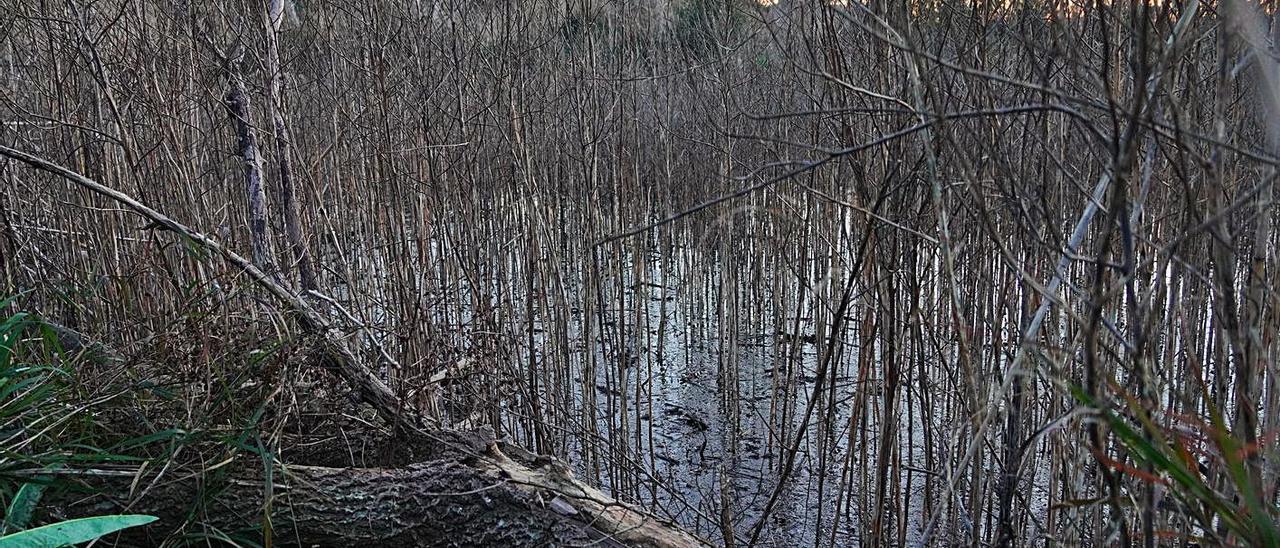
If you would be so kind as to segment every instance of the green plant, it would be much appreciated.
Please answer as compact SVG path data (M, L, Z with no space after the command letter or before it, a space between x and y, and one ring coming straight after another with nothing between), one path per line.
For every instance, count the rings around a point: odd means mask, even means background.
M74 519L55 523L0 537L0 548L39 548L48 547L52 548L88 542L124 529L148 524L156 521L157 517L142 515L111 515Z
M42 476L22 485L10 504L3 521L3 529L0 534L0 548L26 548L67 546L90 541L123 529L147 524L156 521L157 517L142 515L110 515L67 520L26 530L47 484L48 478Z
M8 475L11 471L47 468L84 451L83 447L76 451L63 451L66 444L76 442L75 436L68 435L77 415L69 406L62 404L72 392L65 371L56 367L28 363L24 358L30 346L24 338L42 325L26 312L17 312L0 321L0 496L15 502L39 495L39 491L25 490L26 483ZM16 298L0 300L0 309L7 308Z
M1070 387L1077 402L1095 409L1100 421L1110 430L1136 466L1123 463L1102 455L1095 455L1101 464L1144 483L1161 485L1181 503L1181 508L1216 544L1239 544L1251 546L1280 546L1280 529L1277 525L1275 511L1251 488L1246 469L1246 456L1259 447L1248 447L1232 434L1219 410L1209 405L1210 423L1188 419L1191 431L1199 433L1193 439L1158 424L1140 401L1113 384L1110 388L1118 394L1123 406L1115 408L1105 405L1078 386ZM1214 487L1212 476L1204 472L1213 469L1224 470L1231 492ZM1195 452L1210 462L1204 469L1196 459ZM1196 451L1196 445L1206 445L1211 451ZM1228 538L1211 538L1225 533Z
M737 0L687 0L674 11L676 36L681 45L697 56L715 55L716 45L725 38L735 36L746 21L745 10L748 9L744 2Z
M30 482L23 484L10 504L5 516L2 529L0 535L8 535L26 527L30 520L46 486L42 478L37 478L37 481Z
M75 408L64 404L74 395L65 371L57 367L27 363L23 356L33 353L48 356L43 350L56 349L57 341L46 326L28 313L17 312L0 321L0 494L9 500L0 533L0 548L55 547L87 542L120 530L153 522L158 518L142 515L111 515L74 519L27 529L42 496L53 479L44 475L26 476L16 473L21 470L59 468L65 462L114 460L111 454L92 447L69 429L77 423ZM28 348L24 343L32 332L43 335L32 339L39 343L38 348ZM0 310L7 308L17 297L0 300Z

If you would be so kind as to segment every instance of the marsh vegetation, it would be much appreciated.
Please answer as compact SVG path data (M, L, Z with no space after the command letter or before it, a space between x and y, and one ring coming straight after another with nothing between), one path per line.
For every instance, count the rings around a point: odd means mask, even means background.
M854 545L1276 545L1280 410L1277 346L1275 195L1280 98L1274 5L1242 1L1072 2L634 0L603 2L69 0L65 3L6 0L0 13L0 250L6 329L0 330L0 492L7 509L34 508L31 525L82 516L143 512L161 519L104 540L125 545L425 544Z

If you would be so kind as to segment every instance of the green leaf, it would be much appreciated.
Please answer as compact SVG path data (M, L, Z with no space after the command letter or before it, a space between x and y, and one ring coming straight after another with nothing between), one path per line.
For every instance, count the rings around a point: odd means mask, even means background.
M0 301L0 309L5 308L15 301L19 296L24 295L29 292L29 291L8 297Z
M3 529L0 534L21 530L26 527L44 491L45 483L24 483L15 496L6 514L3 525Z
M0 367L7 367L11 364L15 348L20 339L28 321L28 314L20 312L8 318L2 323L0 323Z
M109 450L117 452L144 446L154 443L178 439L188 435L187 431L180 429L167 429L162 431L156 432L146 435L132 438L118 443Z
M152 523L159 518L145 515L113 515L75 519L52 524L5 536L0 538L0 548L53 548L91 541L123 529Z

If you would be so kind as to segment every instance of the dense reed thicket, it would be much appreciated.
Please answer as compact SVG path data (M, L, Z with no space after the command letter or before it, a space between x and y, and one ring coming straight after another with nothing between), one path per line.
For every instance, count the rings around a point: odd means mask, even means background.
M240 252L325 313L406 408L443 429L491 428L514 443L570 462L580 477L717 545L961 545L1274 544L1280 383L1276 366L1275 177L1280 75L1271 10L1248 2L834 2L790 0L764 5L735 0L305 2L9 2L0 17L2 145L45 158L123 192ZM312 359L314 344L235 264L64 179L8 161L0 165L0 262L14 305L103 342L125 358L76 375L82 387L143 383L153 392L129 398L135 431L233 432L234 444L283 459L339 439L347 465L377 461L342 433L371 421ZM172 450L135 457L202 470L226 456L201 446L199 457Z

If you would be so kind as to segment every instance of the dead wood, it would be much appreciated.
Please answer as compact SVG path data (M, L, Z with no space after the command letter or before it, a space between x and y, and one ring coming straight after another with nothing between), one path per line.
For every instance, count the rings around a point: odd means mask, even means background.
M480 456L463 455L393 468L345 468L299 465L280 466L268 482L261 462L239 461L216 471L167 477L126 468L66 469L52 473L92 494L79 496L70 490L53 498L54 513L45 519L62 519L121 512L150 514L162 519L150 526L133 530L113 541L120 545L155 545L175 535L199 536L215 529L225 534L247 530L252 538L268 522L276 545L347 546L357 543L373 546L543 546L580 545L673 548L704 544L674 527L612 499L574 478L563 463L543 458L528 464L508 458L494 443ZM40 470L31 475L46 475L52 472ZM269 504L266 486L271 485Z

